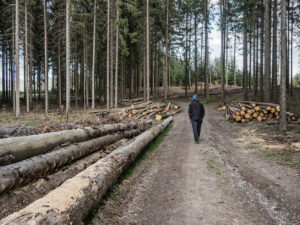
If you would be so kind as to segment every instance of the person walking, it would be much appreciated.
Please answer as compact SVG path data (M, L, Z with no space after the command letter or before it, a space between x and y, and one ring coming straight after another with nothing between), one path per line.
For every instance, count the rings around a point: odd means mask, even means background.
M203 119L205 115L205 111L204 107L202 103L198 101L198 96L193 94L192 101L189 105L188 113L190 118L193 130L195 143L199 145L199 141Z

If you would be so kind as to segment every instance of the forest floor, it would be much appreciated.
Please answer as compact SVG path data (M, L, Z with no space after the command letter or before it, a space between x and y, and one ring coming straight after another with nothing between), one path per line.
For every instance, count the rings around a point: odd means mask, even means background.
M194 144L191 126L187 114L188 100L177 100L178 104L182 106L183 112L176 115L170 131L157 149L131 170L130 175L119 181L98 208L94 210L93 214L87 223L94 224L218 224L300 224L300 129L296 127L285 134L281 133L274 127L266 127L267 125L255 123L241 124L228 122L224 118L224 112L216 111L216 104L206 105L206 115L203 126L199 145Z

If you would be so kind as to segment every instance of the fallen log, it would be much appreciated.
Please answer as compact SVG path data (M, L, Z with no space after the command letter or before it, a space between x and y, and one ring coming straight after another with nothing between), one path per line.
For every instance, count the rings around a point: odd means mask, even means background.
M87 156L73 162L72 163L62 167L57 171L48 175L44 176L26 184L16 188L14 188L0 195L0 220L5 217L24 208L36 200L44 196L59 186L68 179L73 177L85 169L110 153L118 147L127 145L134 139L121 139L121 140L106 147Z
M25 208L8 216L0 221L0 224L51 224L55 225L68 224L82 224L82 220L87 216L89 212L101 199L114 182L121 174L136 158L145 147L160 133L169 125L172 120L172 117L170 117L160 124L146 131L137 137L136 137L135 141L128 145L117 149L107 156L89 167L85 170L74 177L66 181L60 186L42 198L34 202Z
M50 152L46 154L34 157L17 163L11 164L7 166L0 167L0 194L5 191L10 189L17 185L25 183L35 178L45 175L54 169L70 163L73 161L90 154L94 152L123 138L128 138L133 137L139 134L139 130L124 131L126 132L107 135L102 137L79 143L70 145L66 147Z
M30 136L20 137L16 137L0 140L0 167L11 163L18 162L25 159L38 155L43 154L62 144L68 143L68 144L80 142L105 135L109 133L131 129L141 126L145 125L143 121L138 123L127 123L109 124L94 128L90 127L85 128L81 129L67 130L56 132L49 133Z

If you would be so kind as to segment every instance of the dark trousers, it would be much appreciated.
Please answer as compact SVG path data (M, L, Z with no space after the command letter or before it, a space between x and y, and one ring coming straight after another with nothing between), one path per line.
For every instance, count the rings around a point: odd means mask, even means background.
M193 130L194 136L195 141L199 141L200 134L201 132L202 120L193 120L191 121Z

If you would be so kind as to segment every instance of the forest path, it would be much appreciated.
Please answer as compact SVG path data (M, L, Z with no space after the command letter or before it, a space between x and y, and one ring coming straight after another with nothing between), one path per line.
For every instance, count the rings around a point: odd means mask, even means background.
M216 119L214 112L210 107L206 107L206 115L203 126L199 145L194 143L191 125L187 114L188 102L179 102L184 111L175 117L172 128L156 151L137 168L134 175L120 185L118 197L115 201L107 201L105 211L99 210L97 218L93 220L92 224L188 224L205 224L209 225L218 224L285 224L286 220L284 213L277 212L271 204L259 191L242 179L236 168L222 159L222 154L226 154L226 148L230 148L228 144L229 134L220 132L218 128L224 124L215 124L217 119L225 120L221 117Z

